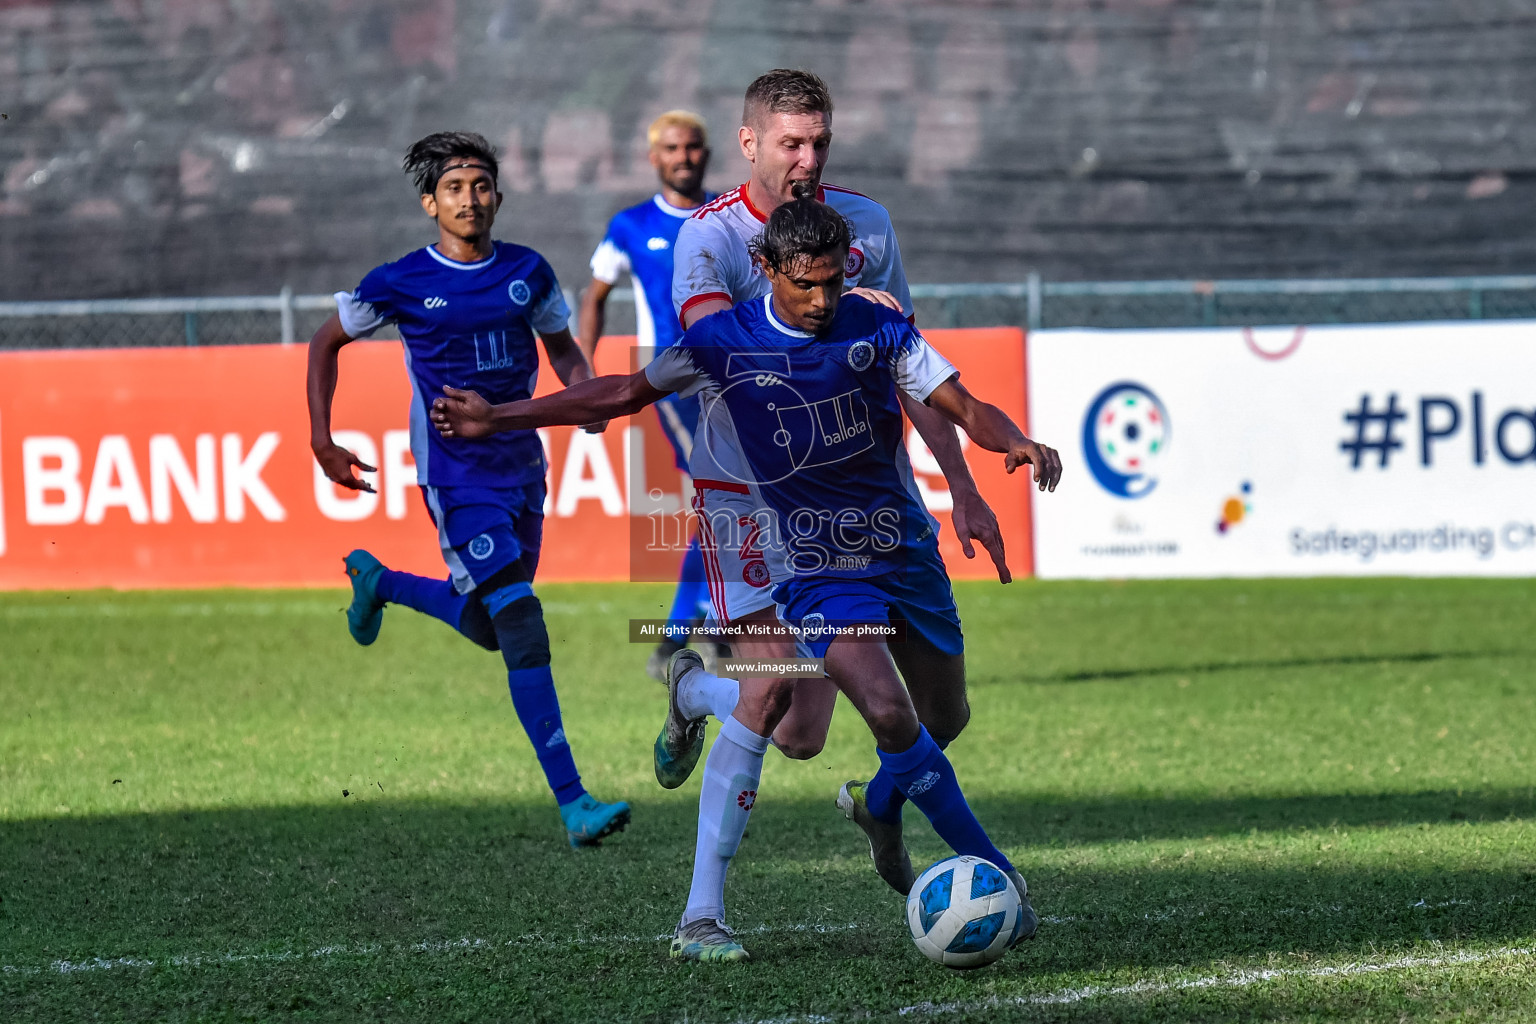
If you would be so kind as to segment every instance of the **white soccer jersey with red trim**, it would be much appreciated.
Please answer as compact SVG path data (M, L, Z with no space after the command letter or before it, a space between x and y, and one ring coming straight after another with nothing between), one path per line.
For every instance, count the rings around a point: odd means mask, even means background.
M674 249L673 305L680 318L687 308L710 299L724 299L734 304L769 293L770 285L748 255L747 243L761 232L768 218L752 202L745 184L724 193L695 212L681 227ZM879 203L857 192L831 185L822 185L816 198L835 209L850 222L853 238L845 271L845 288L868 287L889 292L901 303L904 314L911 318L913 309L898 245L888 212Z

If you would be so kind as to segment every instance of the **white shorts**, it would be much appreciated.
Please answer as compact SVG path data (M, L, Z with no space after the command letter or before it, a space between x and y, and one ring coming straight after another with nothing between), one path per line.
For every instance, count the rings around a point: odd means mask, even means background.
M695 479L693 508L698 516L700 541L711 604L717 621L726 624L775 605L772 595L774 583L787 578L782 549L764 542L763 531L768 520L766 510L760 508L746 485L735 481Z

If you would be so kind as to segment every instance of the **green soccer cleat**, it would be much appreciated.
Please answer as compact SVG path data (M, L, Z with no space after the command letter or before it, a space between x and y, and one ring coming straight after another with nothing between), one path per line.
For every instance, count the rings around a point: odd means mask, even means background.
M577 848L598 846L603 839L625 828L631 820L631 810L627 802L603 803L587 793L558 807L571 846Z
M849 781L842 787L835 803L846 818L856 824L865 832L876 871L883 880L904 897L909 894L915 882L915 875L902 835L900 820L893 824L878 819L869 810L866 803L866 782Z
M721 920L706 918L680 925L670 945L669 957L675 959L712 963L747 961L751 958L748 952L734 939L732 930Z
M1018 870L1014 868L1006 872L1020 896L1021 912L1009 945L1010 949L1035 936L1039 925L1039 919L1029 899L1027 884Z
M359 549L351 552L344 559L345 570L353 591L353 598L346 611L349 632L355 641L362 646L371 645L377 637L382 623L382 612L386 603L377 596L377 586L385 566L366 550Z
M687 719L678 706L678 688L681 677L689 670L702 665L700 655L691 649L683 648L674 653L667 666L668 710L667 717L653 747L653 761L656 778L662 787L668 789L678 788L689 778L703 750L705 735L705 722L703 718Z

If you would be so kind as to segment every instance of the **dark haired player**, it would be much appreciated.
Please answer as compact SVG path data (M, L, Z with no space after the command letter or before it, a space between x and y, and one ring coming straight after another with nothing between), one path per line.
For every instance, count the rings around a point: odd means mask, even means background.
M816 196L844 217L852 230L843 275L844 288L909 316L913 309L889 213L871 198L821 182L832 141L832 96L821 78L804 70L776 69L756 78L746 90L738 140L752 171L747 182L705 205L679 232L672 296L684 325L767 292L770 286L748 246L775 210L799 196ZM825 741L837 691L824 679L744 678L738 681L711 675L690 652L680 652L669 667L669 709L653 753L658 780L671 789L684 783L701 754L706 714L737 725L721 731L722 741L740 736L748 749L770 740L788 757L814 757ZM716 618L761 627L777 623L771 587L787 573L775 550L748 543L756 533L728 535L732 524L754 524L758 505L740 479L729 444L718 444L695 454L693 472ZM968 557L973 538L989 552L1004 583L1010 580L995 516L980 497L948 420L902 392L901 406L933 452L951 487L954 531ZM941 748L959 736L969 717L963 660L914 636L892 649L920 718ZM882 774L866 785L851 784L838 805L865 832L878 873L904 896L915 879L900 826L904 795ZM701 854L696 865L689 914L703 918L722 907L726 857ZM736 643L736 656L755 660L789 656L791 647L784 639L756 636ZM700 828L729 815L740 793L713 794L707 786L700 794ZM914 487L904 447L895 455L898 472ZM733 744L717 742L708 759L725 758Z
M540 338L556 373L567 386L591 378L591 367L568 331L569 311L553 271L542 256L525 246L492 240L491 230L501 202L495 149L478 133L447 132L430 135L409 147L403 166L417 186L423 211L438 224L438 241L368 273L353 293L336 293L337 310L311 338L307 387L313 452L327 476L342 487L372 491L352 470L374 471L331 440L331 404L338 378L338 351L389 322L400 330L412 383L411 446L426 503L436 526L450 578L442 581L389 570L367 551L354 550L344 560L354 596L346 614L351 635L362 646L374 642L386 603L401 604L440 619L482 647L503 653L512 701L553 793L571 846L590 846L627 825L631 814L627 803L600 803L583 788L565 734L551 671L548 633L532 585L541 546L546 465L541 443L533 429L509 432L487 443L443 438L427 424L427 403L445 386L472 388L503 402L530 398L539 366L533 336Z
M904 429L898 389L939 412L987 450L1004 453L1008 472L1029 463L1040 488L1054 490L1062 469L1056 452L1027 438L1000 409L971 397L952 368L898 312L854 296L843 300L843 272L850 242L849 228L838 212L812 199L799 199L777 208L751 249L771 293L703 319L637 375L601 377L542 399L492 406L473 392L450 388L433 403L432 421L448 437L482 437L493 432L630 414L670 393L699 394L706 422L730 433L752 475L751 496L783 550L786 575L772 590L781 618L801 634L874 733L882 774L911 801L957 853L980 856L1000 866L1011 879L1025 906L1012 941L1033 936L1037 923L1023 878L987 836L968 807L947 757L920 721L884 642L823 630L906 621L908 635L953 658L964 651L960 624L930 518L908 487L900 466ZM706 766L704 788L729 792L743 779L758 779L767 741L732 718L723 725L718 750L729 737L742 752ZM721 919L692 919L686 910L672 945L673 956L716 961L748 958ZM702 821L697 849L735 847L751 803L725 821ZM768 714L770 731L787 710L782 704Z

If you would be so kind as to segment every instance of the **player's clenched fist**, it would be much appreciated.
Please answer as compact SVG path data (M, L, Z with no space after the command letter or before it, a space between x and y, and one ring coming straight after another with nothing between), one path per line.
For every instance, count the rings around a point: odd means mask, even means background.
M430 415L434 426L443 437L480 438L494 434L492 425L492 407L479 393L443 386L444 395L434 400Z
M1026 438L1023 442L1011 445L1005 459L1006 472L1012 473L1020 466L1027 463L1033 466L1034 476L1040 491L1054 491L1061 475L1061 464L1057 450Z

